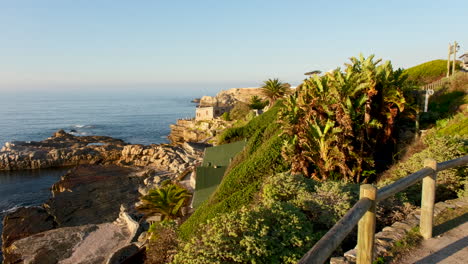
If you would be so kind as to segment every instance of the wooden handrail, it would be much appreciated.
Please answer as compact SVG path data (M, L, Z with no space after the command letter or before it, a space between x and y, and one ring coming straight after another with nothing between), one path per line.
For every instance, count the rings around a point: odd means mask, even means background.
M375 203L383 200L397 193L402 191L423 179L422 196L422 205L420 221L420 232L426 240L432 236L434 203L435 195L435 181L437 172L468 164L468 155L459 158L439 163L434 160L429 159L424 161L424 168L397 181L378 190L375 198L375 187L368 185L361 185L361 199L323 236L301 259L298 263L301 264L309 263L314 264L322 264L329 258L332 253L344 239L359 222L358 235L357 264L368 264L372 263L372 259L375 230ZM374 197L372 199L372 193L366 196L366 190L372 191L374 187ZM373 235L368 235L370 231Z
M437 164L437 171L442 171L448 169L450 169L467 164L468 164L468 155L455 159L443 162Z
M395 194L404 190L410 186L416 183L426 176L434 172L432 169L428 168L424 168L420 170L401 179L396 181L393 183L382 188L378 190L377 201L381 201L386 199L390 197Z
M360 200L324 235L320 241L316 243L312 249L307 252L305 256L297 263L305 263L320 264L325 262L332 253L345 238L352 230L356 226L358 222L371 206L373 202L369 199L365 198Z

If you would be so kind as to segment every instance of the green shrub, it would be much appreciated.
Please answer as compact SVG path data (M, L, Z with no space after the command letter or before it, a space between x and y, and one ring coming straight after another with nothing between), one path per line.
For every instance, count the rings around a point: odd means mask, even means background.
M437 136L435 130L422 140L427 147L423 150L413 155L408 159L393 166L382 179L378 182L378 186L383 186L415 172L423 168L424 159L432 158L439 162L450 160L466 155L466 150L467 146L466 139L456 136ZM467 169L463 167L442 171L437 174L437 183L436 196L439 201L454 198L459 191L463 188L463 181L466 177ZM404 193L412 204L419 204L420 200L420 184L416 184L409 188Z
M332 181L324 182L319 182L306 178L301 175L292 175L285 173L280 173L266 179L265 183L262 189L262 203L269 204L276 202L288 202L304 211L315 225L317 230L319 228L326 231L336 223L352 206L358 200L358 185Z
M227 121L231 121L230 115L229 112L225 112L221 115L221 119Z
M268 100L262 101L262 99L258 96L252 96L250 100L250 105L249 105L251 109L255 109L259 110L265 108L269 103L269 101Z
M241 102L237 102L232 109L229 114L231 119L234 120L243 120L251 110L248 104Z
M219 216L208 221L206 229L183 246L174 258L173 263L296 263L307 251L318 238L314 235L312 224L300 210L287 203L274 203L268 206L259 205L251 209L244 207L237 211Z
M354 204L358 199L358 185L341 182L331 181L323 182L314 187L315 192L309 197L303 197L299 196L298 199L305 201L310 205L309 209L311 213L311 217L313 221L319 223L327 229L332 227L335 223L341 219Z
M313 192L316 182L312 180L308 179L301 175L291 175L288 173L280 173L266 179L262 189L262 203L268 204L280 201L287 202L297 200L298 195L301 193L309 193Z

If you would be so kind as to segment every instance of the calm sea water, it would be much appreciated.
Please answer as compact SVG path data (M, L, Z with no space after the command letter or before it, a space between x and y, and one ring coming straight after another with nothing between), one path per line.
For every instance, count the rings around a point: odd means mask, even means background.
M167 136L170 131L169 125L179 118L194 117L195 105L189 102L194 96L162 96L155 93L137 94L93 94L67 94L17 94L0 94L0 144L10 141L39 141L51 136L56 130L63 129L76 135L103 135L122 139L127 142L135 144L168 143ZM39 170L32 171L0 172L0 220L8 212L20 206L32 206L39 205L49 198L51 185L57 181L66 170ZM0 234L2 227L0 223Z

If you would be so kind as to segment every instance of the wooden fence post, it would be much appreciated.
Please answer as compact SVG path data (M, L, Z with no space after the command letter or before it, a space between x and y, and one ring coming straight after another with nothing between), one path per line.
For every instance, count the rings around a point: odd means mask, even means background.
M360 186L360 199L367 198L373 202L371 207L369 209L360 220L358 224L358 232L357 255L357 264L371 264L373 260L374 242L375 231L376 221L376 204L377 188L369 184L365 184Z
M432 237L433 225L434 208L435 198L436 180L437 162L433 159L426 159L424 162L424 166L433 169L435 172L423 178L422 185L421 213L420 222L420 232L424 239L428 239Z

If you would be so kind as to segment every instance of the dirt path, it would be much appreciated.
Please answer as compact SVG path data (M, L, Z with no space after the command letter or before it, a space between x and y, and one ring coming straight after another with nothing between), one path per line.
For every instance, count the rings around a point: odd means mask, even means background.
M411 251L398 261L398 263L405 264L429 264L433 263L444 264L463 264L468 263L468 213L464 213L458 217L439 225L434 228L434 237L424 241L416 248L412 249Z

